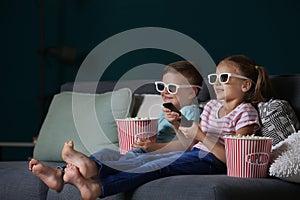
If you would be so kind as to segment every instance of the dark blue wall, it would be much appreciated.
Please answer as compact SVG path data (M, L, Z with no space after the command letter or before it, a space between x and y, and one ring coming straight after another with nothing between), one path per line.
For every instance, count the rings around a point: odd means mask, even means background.
M300 3L296 0L212 0L208 1L196 0L183 1L179 0L126 0L112 0L108 1L100 0L45 0L44 27L45 47L68 45L76 47L79 56L84 56L102 41L115 34L128 29L151 26L169 28L183 33L193 38L203 46L217 63L224 56L239 53L245 54L255 59L259 65L265 66L270 74L285 74L300 73L298 62L300 39ZM0 34L1 46L1 104L3 109L1 118L0 141L31 141L33 136L38 133L40 126L40 71L39 60L40 14L40 0L2 0L0 4L1 28ZM78 69L79 64L66 65L46 55L45 60L45 94L57 93L61 84L68 81L73 81ZM175 56L169 54L160 56L159 52L153 51L132 53L117 60L108 71L103 78L107 80L116 78L115 73L121 68L128 69L135 65L152 62L167 63L173 61ZM26 159L27 150L14 150L3 148L4 159Z

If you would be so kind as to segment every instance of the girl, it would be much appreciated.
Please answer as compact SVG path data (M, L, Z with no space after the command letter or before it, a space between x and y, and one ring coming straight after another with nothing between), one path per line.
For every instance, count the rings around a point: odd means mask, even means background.
M236 134L245 135L252 134L260 128L258 114L255 107L260 102L269 101L271 88L269 78L264 68L257 66L253 60L243 55L233 55L222 60L218 65L215 74L208 75L208 82L213 85L216 96L218 100L211 100L205 107L201 116L201 123L198 127L196 124L191 128L180 127L177 121L178 114L166 110L166 118L170 120L177 131L179 127L179 131L184 134L185 137L193 137L195 145L192 147L199 149L203 153L202 151L206 151L208 155L206 156L212 155L218 161L226 163L224 143L223 137L226 135L232 135Z

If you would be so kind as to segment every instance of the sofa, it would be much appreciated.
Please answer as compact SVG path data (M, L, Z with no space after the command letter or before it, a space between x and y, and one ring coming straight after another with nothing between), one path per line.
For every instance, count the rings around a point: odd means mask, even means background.
M300 197L300 183L287 181L277 177L271 176L264 178L244 178L230 177L225 174L221 175L184 175L174 176L158 179L147 183L132 191L118 194L104 198L105 199L161 199L165 200L170 199L206 199L204 200L217 199L231 200L238 199L290 199ZM42 127L37 143L35 147L33 156L41 160L46 164L54 167L65 164L60 160L59 155L49 155L54 153L59 154L62 148L58 144L62 145L67 136L63 135L48 135L51 133L55 134L51 128L50 122L57 123L63 119L64 123L53 126L56 132L60 132L59 126L63 133L68 123L66 111L63 111L61 107L55 108L54 103L61 105L66 105L70 104L70 95L72 92L79 93L98 93L105 94L112 90L122 90L122 87L131 88L132 93L124 94L133 96L132 100L123 104L128 106L125 114L133 116L145 114L158 115L148 110L140 110L141 107L147 107L155 102L159 105L159 99L151 80L143 81L133 80L129 80L116 84L116 81L106 81L98 83L66 83L61 88L61 93L68 94L66 102L61 99L59 95L51 103L48 114ZM15 199L22 199L39 200L43 199L52 200L60 200L81 199L79 191L72 185L66 184L62 192L58 193L50 189L29 171L28 166L28 161L1 161L0 166L0 199L6 200ZM300 119L300 91L299 87L300 83L300 75L278 75L276 76L271 76L274 94L275 97L287 100L293 108ZM87 154L99 147L97 142L93 141L84 141L82 134L75 146ZM208 88L204 87L203 91L199 94L199 98L202 104L206 102L210 97ZM82 114L89 111L88 106L78 112ZM111 143L117 143L117 138L109 137ZM87 147L87 142L94 143L93 146ZM53 115L61 110L60 116ZM106 147L110 148L109 144L102 144ZM83 101L86 101L87 96L83 96ZM124 98L117 95L118 100ZM46 148L51 148L52 145L53 152ZM97 102L93 102L93 105L98 105ZM47 143L42 143L44 138ZM74 119L76 114L73 114Z

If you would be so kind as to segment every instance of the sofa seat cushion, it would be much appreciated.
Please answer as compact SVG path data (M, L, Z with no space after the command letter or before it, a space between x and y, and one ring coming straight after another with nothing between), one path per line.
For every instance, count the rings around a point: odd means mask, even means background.
M0 162L0 199L24 199L37 200L46 199L48 188L45 184L38 179L28 168L28 161L8 161L6 162Z
M241 198L246 200L263 199L281 200L282 199L300 195L300 184L291 183L275 178L267 177L269 178L242 178L230 177L226 175L177 175L158 179L147 183L130 192L118 194L104 198L104 200L126 199L137 200L172 200L176 199L193 200L197 199L202 200L214 199L225 200L240 200ZM49 189L47 200L77 199L81 193L72 185L65 185L64 190L59 193Z
M65 184L64 189L59 193L56 192L56 191L49 189L47 196L47 200L70 200L81 199L80 196L81 196L79 190L75 187L74 186L69 184ZM105 198L101 198L101 200L123 200L127 199L125 193L118 193L120 194L113 195ZM97 198L97 200L100 200L100 198Z
M276 178L242 178L230 177L226 175L181 175L179 176L175 176L158 179L145 184L141 186L133 192L132 199L137 200L143 199L169 200L179 199L192 200L196 199L201 200L215 199L222 200L237 200L244 199L242 200L265 199L280 200L298 196L300 195L300 184L286 182Z

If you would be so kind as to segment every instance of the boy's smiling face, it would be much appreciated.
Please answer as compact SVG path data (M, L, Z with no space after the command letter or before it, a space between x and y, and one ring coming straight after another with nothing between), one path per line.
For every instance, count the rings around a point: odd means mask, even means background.
M164 102L171 102L176 108L180 110L183 106L190 105L192 101L192 100L195 96L195 92L193 88L191 87L189 88L178 88L178 90L176 94L170 94L167 89L167 88L162 92L161 93L162 98ZM176 84L180 86L181 85L190 85L187 79L182 75L179 73L175 73L169 72L165 74L164 73L162 80L164 83L169 84Z

